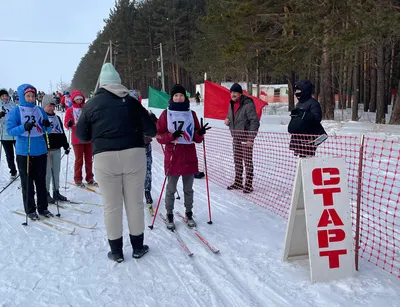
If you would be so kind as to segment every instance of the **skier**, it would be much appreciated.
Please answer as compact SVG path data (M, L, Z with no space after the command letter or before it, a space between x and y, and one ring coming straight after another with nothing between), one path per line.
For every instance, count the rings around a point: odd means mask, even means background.
M85 160L86 181L88 185L95 186L99 185L94 181L93 168L92 146L90 142L82 142L77 138L76 133L76 126L79 120L85 101L84 95L80 91L76 90L72 92L71 96L73 107L68 109L65 116L64 121L65 128L72 129L72 144L75 154L74 177L75 184L79 187L84 188L85 184L82 182L83 180L82 172L83 162Z
M10 172L11 177L10 178L11 182L17 178L17 171L15 162L14 149L16 141L14 137L9 135L6 130L6 123L9 112L17 105L11 101L8 92L4 89L0 89L0 109L1 107L0 116L0 128L1 132L0 133L1 145L3 146L6 156L7 162Z
M137 100L130 96L127 88L122 85L119 74L110 63L105 63L102 68L100 75L100 88L83 109L82 114L77 126L77 137L83 142L93 141L93 152L95 156L95 170L99 180L104 204L104 216L108 239L111 250L108 254L108 258L117 262L124 262L123 249L123 225L122 221L124 203L128 222L130 241L133 249L132 258L140 258L149 251L149 247L144 244L144 219L143 190L146 168L146 162L143 135L154 137L156 133L156 126L146 110Z
M144 193L146 201L146 202L149 206L149 210L150 208L152 211L152 207L153 201L151 193L152 181L152 144L151 146L152 138L150 137L145 135L144 138L145 147L146 153L146 177L144 187ZM129 94L134 98L140 102L141 102L141 100L138 94L135 90L129 90ZM150 116L156 125L158 119L157 118L153 112L149 111Z
M67 91L64 96L63 96L61 100L61 104L66 111L73 106L73 104L70 93Z
M164 166L165 174L168 178L166 190L165 202L167 214L167 229L175 229L173 210L174 206L175 194L179 177L182 176L184 196L184 202L186 210L186 215L189 227L195 227L196 223L193 219L193 215L192 211L193 205L193 190L194 176L198 171L198 161L196 151L195 143L201 143L207 130L211 128L206 125L200 126L196 113L190 110L190 103L183 85L175 84L172 88L168 109L163 111L157 123L157 141L161 144L165 144L164 159Z
M68 155L70 151L68 142L64 132L61 118L55 114L56 100L50 95L45 95L42 100L43 107L51 124L51 130L48 135L48 140L49 142L47 167L46 176L46 186L48 203L54 204L56 200L61 201L67 201L67 198L59 193L59 178L61 162L61 147L63 147L66 155ZM53 186L53 198L50 194L50 182ZM47 136L45 136L46 140L47 143ZM52 180L54 175L54 181Z
M34 187L33 182L35 183L37 198L37 207L39 215L50 217L54 216L48 209L46 181L47 146L43 134L51 130L49 121L47 115L42 108L35 105L37 94L36 88L29 84L23 84L18 87L18 94L20 101L20 106L13 108L8 115L7 124L7 133L11 136L16 136L16 145L17 161L20 177L25 211L29 218L33 220L40 219L36 212L36 207L34 197Z
M300 158L315 156L317 146L327 139L326 132L321 124L322 116L322 111L320 103L312 97L312 83L308 80L302 80L295 83L295 94L299 102L297 104L295 108L291 112L291 120L288 126L288 131L291 135L291 138L289 148L294 151L295 156L302 157Z

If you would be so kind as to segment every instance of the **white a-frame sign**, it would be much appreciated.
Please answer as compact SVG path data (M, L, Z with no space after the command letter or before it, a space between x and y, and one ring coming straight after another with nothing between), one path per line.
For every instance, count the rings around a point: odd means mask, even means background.
M309 259L312 282L327 281L355 275L354 254L352 232L351 209L348 194L346 166L344 159L340 158L308 158L299 160L296 173L287 228L283 260Z

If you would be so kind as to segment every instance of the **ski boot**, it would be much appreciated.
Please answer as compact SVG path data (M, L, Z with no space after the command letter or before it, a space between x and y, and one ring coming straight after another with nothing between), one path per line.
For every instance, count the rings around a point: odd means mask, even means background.
M91 180L88 182L86 183L90 186L97 187L99 187L98 183L92 179L93 180Z
M53 192L53 199L56 200L63 202L65 202L69 200L64 196L59 193L59 190L57 190Z
M34 213L30 213L28 214L28 218L29 218L33 221L40 220L40 218L36 212L32 212Z
M43 212L39 212L39 215L41 215L47 218L49 218L54 217L54 213L53 215L49 210L44 210Z
M191 212L186 212L187 223L188 227L192 228L196 227L196 223L193 218L193 213Z
M172 230L176 229L175 228L174 219L174 215L172 214L167 214L167 229Z

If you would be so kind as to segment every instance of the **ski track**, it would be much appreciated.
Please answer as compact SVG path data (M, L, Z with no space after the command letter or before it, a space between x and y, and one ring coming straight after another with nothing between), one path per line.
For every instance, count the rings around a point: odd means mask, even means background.
M0 215L0 306L139 306L151 307L188 305L198 307L214 307L321 306L329 304L333 307L352 306L399 306L398 279L365 261L360 262L361 270L356 277L335 282L316 284L310 284L308 261L281 262L286 226L285 220L241 197L240 193L227 191L210 182L210 191L213 225L209 225L205 179L195 180L195 198L194 211L199 230L209 242L220 250L220 254L215 255L176 217L177 230L194 255L188 258L173 234L168 231L159 216L152 231L146 227L145 240L151 251L141 259L133 259L125 218L124 223L124 246L125 262L121 264L112 263L107 257L108 245L101 207L83 205L70 205L92 211L90 215L60 208L61 217L89 226L98 221L97 227L92 230L76 227L76 235L61 234L42 224L30 222L28 227L21 226L24 218L9 212L13 210L23 210L19 178L1 194ZM164 178L163 158L159 144L153 141L153 188L154 208L157 204ZM73 200L102 204L101 196L71 186L64 190L67 156L62 162L63 171L60 177L61 193ZM3 150L0 171L0 189L9 183L8 168ZM73 181L74 153L70 151L68 167L68 181ZM180 181L178 187L182 199L175 202L175 209L184 213L182 185ZM52 223L71 229L76 226L59 222L53 218ZM146 225L151 223L152 218L145 207ZM164 202L162 198L159 212L165 213ZM51 205L50 210L56 214L57 208Z

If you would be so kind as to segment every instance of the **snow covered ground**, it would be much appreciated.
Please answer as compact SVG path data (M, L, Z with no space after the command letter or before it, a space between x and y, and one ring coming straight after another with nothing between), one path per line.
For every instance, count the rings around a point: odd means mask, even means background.
M184 253L172 233L166 230L161 219L157 219L154 230L145 229L145 240L151 250L143 259L135 260L130 257L131 251L126 226L124 236L125 263L116 264L107 259L108 246L101 206L71 205L86 210L92 210L91 214L85 214L70 210L61 210L62 217L90 226L98 223L94 231L77 227L74 235L63 234L37 223L30 223L29 227L20 226L25 219L9 211L23 209L21 193L18 180L0 195L0 306L186 306L244 307L271 306L400 306L400 279L361 259L360 270L354 278L326 283L310 284L308 261L299 261L287 263L281 261L286 227L286 220L222 188L210 183L213 225L209 225L205 180L195 180L195 214L199 229L208 241L220 249L220 255L212 254L177 218L177 228L183 239L195 255L190 258ZM153 152L153 199L157 199L164 179L163 170L163 158L158 150ZM69 185L69 189L60 191L72 200L101 204L101 196ZM328 133L359 134L366 132L368 124L342 123L333 123ZM282 115L263 115L263 131L286 131L286 126L277 121L276 116L289 117L283 111ZM63 160L61 180L64 187L65 173L72 182L74 157L72 152L69 158L69 166L66 170L66 156ZM0 189L7 184L9 175L5 157L2 152L0 175ZM386 138L399 138L398 130L390 133L391 127L371 131L369 135L381 135ZM176 210L184 211L182 199L176 201ZM151 218L146 209L146 223L151 224ZM202 116L202 107L193 107L197 112ZM215 126L221 126L221 121L209 121ZM166 213L162 202L160 211ZM72 225L58 224L72 229ZM158 115L162 110L153 110ZM51 206L52 213L57 209Z

